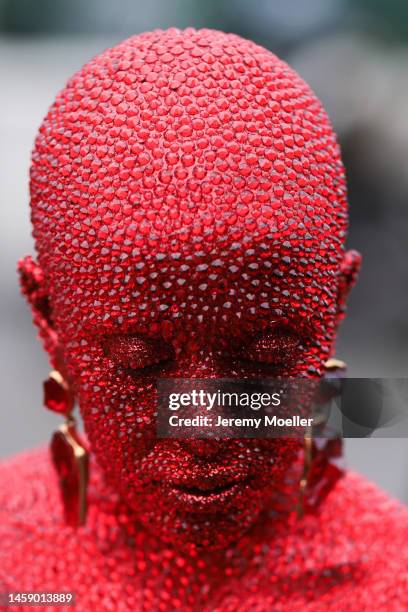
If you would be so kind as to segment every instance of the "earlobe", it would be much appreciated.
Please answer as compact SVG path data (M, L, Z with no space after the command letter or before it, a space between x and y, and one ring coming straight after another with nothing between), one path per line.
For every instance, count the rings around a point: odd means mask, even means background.
M362 259L360 253L354 250L348 250L345 254L340 266L340 273L338 287L337 307L338 315L340 319L344 316L347 299L351 289L355 284L357 280L361 265L361 261Z
M38 263L30 256L26 256L19 261L17 267L20 279L20 283L23 295L25 296L31 309L34 323L39 331L39 337L42 341L45 349L48 353L53 366L57 368L58 341L57 334L53 326L50 306L45 281L44 274Z

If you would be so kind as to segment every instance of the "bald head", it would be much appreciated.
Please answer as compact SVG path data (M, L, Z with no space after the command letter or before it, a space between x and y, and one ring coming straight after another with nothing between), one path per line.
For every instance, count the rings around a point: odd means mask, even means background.
M284 376L318 376L332 348L336 327L360 260L353 253L344 255L347 210L343 169L333 130L318 100L297 74L270 52L236 36L213 31L171 30L134 36L90 61L68 83L47 114L35 144L31 174L32 216L39 263L27 257L20 264L24 292L29 299L40 334L55 366L65 373L75 388L89 438L100 464L127 501L151 525L164 534L196 538L204 526L214 540L231 540L254 520L282 470L293 458L288 444L271 445L263 455L251 451L250 442L245 447L245 470L251 469L251 488L243 488L231 501L234 511L211 507L214 523L182 506L160 486L156 473L158 464L172 472L196 473L195 448L155 440L155 379L161 376L186 377L261 377L272 373ZM242 463L242 448L233 444L217 449L219 465Z
M183 274L197 278L197 286L207 283L212 271L214 282L227 276L240 282L245 271L253 274L261 262L261 275L281 281L280 295L271 297L271 280L267 281L261 301L267 309L289 296L295 277L309 290L309 300L328 302L342 256L347 219L344 174L333 130L317 98L296 73L270 52L237 36L213 30L158 31L135 36L94 58L72 77L45 118L36 141L31 172L31 200L34 231L40 263L49 282L52 301L76 311L79 307L76 301L92 300L96 307L114 290L125 305L124 279L132 278L131 296L144 300L143 292L151 293L151 274L178 279L182 291ZM158 288L154 309L167 310L171 305ZM314 293L310 286L320 277L321 283Z

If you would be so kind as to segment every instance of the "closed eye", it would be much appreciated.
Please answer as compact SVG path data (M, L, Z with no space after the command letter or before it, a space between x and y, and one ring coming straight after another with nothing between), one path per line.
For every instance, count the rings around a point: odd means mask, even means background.
M173 347L161 340L147 338L137 335L118 335L109 337L104 341L103 346L105 354L118 366L130 371L141 370L150 370L170 362L174 357L174 352Z
M285 327L279 327L256 338L242 348L239 355L242 359L275 367L289 366L297 362L302 347L302 342L300 337L292 330Z

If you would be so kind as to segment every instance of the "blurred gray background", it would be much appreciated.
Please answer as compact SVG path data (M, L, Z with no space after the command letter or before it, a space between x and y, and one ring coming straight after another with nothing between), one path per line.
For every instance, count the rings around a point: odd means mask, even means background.
M170 0L86 0L0 0L0 108L1 272L2 294L0 323L2 408L0 431L0 458L47 441L59 418L43 409L41 385L49 370L47 360L35 338L28 310L19 294L15 270L17 258L33 250L28 209L28 172L32 143L43 116L66 79L94 54L130 35L153 28L181 27L207 27L236 32L269 48L292 64L322 99L339 135L348 174L351 225L348 244L362 252L364 259L360 281L351 298L348 317L341 330L337 355L348 362L350 376L406 376L408 361L408 286L407 265L408 221L408 3L404 0ZM408 501L408 447L406 439L346 440L348 463L400 499Z

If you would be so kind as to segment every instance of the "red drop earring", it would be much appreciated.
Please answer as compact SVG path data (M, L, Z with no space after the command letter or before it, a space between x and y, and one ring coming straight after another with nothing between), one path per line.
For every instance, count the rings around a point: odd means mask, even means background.
M89 461L88 451L77 432L75 418L71 415L74 405L74 396L68 384L58 371L52 371L44 384L44 404L48 409L65 416L65 421L52 436L50 448L52 459L59 479L61 494L64 510L65 521L69 526L77 527L85 523L87 506L86 501L86 495L88 479Z
M324 437L314 436L312 427L306 434L304 440L303 454L304 458L303 465L303 470L300 481L297 514L300 517L304 515L313 513L327 496L340 478L344 475L345 471L343 452L343 439L338 433L334 432L330 436L330 432L326 428ZM343 378L346 370L346 364L338 359L332 358L325 363L325 378L330 379Z
M333 488L336 483L344 474L345 470L344 466L342 438L338 435L331 437L324 437L314 438L312 433L305 436L304 445L304 464L303 473L300 482L298 513L299 518L304 515L313 513L327 496Z

